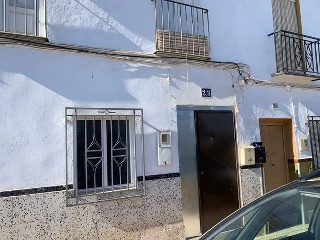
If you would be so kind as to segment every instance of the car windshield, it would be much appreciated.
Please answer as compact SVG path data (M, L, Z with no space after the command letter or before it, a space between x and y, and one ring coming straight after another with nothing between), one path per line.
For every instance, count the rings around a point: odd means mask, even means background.
M320 226L319 214L320 186L319 182L301 184L297 187L291 187L287 188L283 191L279 191L250 205L229 218L225 223L214 228L206 234L200 239L222 239L226 240L237 239L242 239L246 240L253 239L286 239L290 240L299 239L319 239L314 236L319 236Z

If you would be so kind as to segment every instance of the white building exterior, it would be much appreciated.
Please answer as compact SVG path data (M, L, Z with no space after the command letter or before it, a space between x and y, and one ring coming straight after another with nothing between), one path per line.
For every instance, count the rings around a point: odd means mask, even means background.
M284 181L288 182L312 170L313 166L308 116L319 116L320 82L320 70L316 68L308 77L304 67L282 72L277 67L275 36L267 36L279 29L274 29L272 3L276 0L226 0L222 1L200 0L182 0L175 3L165 0L58 0L13 1L5 0L0 5L0 101L2 105L0 112L1 125L0 130L0 238L7 239L182 239L199 235L205 231L203 211L205 197L196 195L201 192L201 170L198 165L201 139L195 123L184 125L180 113L186 110L195 120L197 112L231 112L234 120L234 147L228 150L234 153L232 168L236 177L235 201L239 208L260 196L276 182L268 183L269 174L263 174L271 158L282 153L284 161ZM92 187L88 182L80 188L79 127L81 121L88 122L83 131L92 137L97 136L100 147L93 149L103 155L90 155L88 145L85 154L88 167L99 169L102 163L90 165L90 156L100 158L104 164L125 164L126 173L116 180L117 170L112 166L95 173L104 180L93 180L91 184L103 181L101 186ZM298 24L300 34L314 37L315 47L314 63L319 64L320 19L316 17L320 7L319 0L296 0ZM174 41L187 41L197 34L193 47L206 48L206 44L198 46L200 37L206 36L210 50L208 54L170 53L157 45L157 30L179 33ZM276 144L277 150L267 151L267 163L242 166L240 149L254 142L263 142L262 131L272 147ZM109 144L112 134L120 135L120 128L128 133L121 160L116 160L112 152L116 147ZM179 22L175 22L181 31L173 30L175 7L180 7ZM282 135L273 141L272 126L281 126ZM188 4L205 9L202 16L195 17L196 9ZM94 120L101 121L101 129L90 130ZM159 133L170 133L163 139L164 147L160 146ZM211 91L211 97L202 97L203 88ZM161 3L170 10L155 11ZM183 135L185 125L194 135ZM303 66L309 59L306 55L300 59ZM192 29L201 23L205 26L199 30ZM193 145L192 149L185 148L184 142ZM160 13L164 17L155 24ZM137 116L132 114L133 108L139 112ZM300 53L308 51L305 44ZM307 139L306 147L300 146ZM279 49L288 47L280 44Z

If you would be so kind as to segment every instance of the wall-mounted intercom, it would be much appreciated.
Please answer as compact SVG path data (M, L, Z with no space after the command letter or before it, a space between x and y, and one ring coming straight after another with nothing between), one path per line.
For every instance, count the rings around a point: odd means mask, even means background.
M266 155L265 148L262 144L262 142L255 142L251 143L251 146L245 146L240 148L240 164L241 166L258 164L265 163L266 161Z
M255 163L266 163L266 155L265 148L262 144L262 142L254 142L251 144L255 149Z
M167 165L171 164L171 132L169 131L158 131L158 165Z
M255 150L254 146L245 146L240 148L240 164L241 166L250 165L254 165L255 163Z

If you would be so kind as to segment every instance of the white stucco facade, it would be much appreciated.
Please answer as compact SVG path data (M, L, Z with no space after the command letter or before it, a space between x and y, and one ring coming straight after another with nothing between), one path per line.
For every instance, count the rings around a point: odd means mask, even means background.
M115 51L110 54L95 54L87 52L38 47L27 42L5 41L9 38L0 32L0 101L2 106L0 110L0 192L10 192L29 189L66 185L65 108L143 108L144 120L144 142L145 176L179 173L180 161L178 151L177 106L231 107L234 111L236 131L237 161L239 148L261 140L259 119L292 119L293 148L296 152L294 159L308 159L312 157L311 149L299 152L299 139L309 138L308 116L320 116L319 102L320 96L319 82L302 77L292 81L285 76L278 78L272 77L277 71L274 37L267 35L274 32L271 0L227 0L221 1L201 0L188 2L209 10L211 62L206 63L182 59L157 59L153 54L156 50L155 19L155 3L151 0L81 0L77 1L63 0L59 1L45 0L45 36L51 44L63 44ZM189 234L183 223L179 180L174 180L170 191L175 192L172 204L169 191L162 197L176 215L159 221L142 218L141 222L154 221L151 232L169 232L171 224L176 224L170 229L182 239ZM240 205L244 205L263 194L263 182L259 171L242 170L237 164ZM320 38L320 19L316 17L320 9L319 0L300 0L302 30L304 34ZM159 130L171 131L172 140L171 151L172 165L158 166L157 134ZM157 193L152 192L152 184L148 188L151 193L141 206L156 206ZM205 99L201 94L201 88L210 88L213 96ZM144 224L137 232L144 230L137 238L149 237ZM67 223L72 222L73 210L67 210ZM5 228L0 229L10 237L13 233ZM170 182L161 182L159 186L170 186ZM252 179L257 180L258 186L251 183ZM149 207L142 215L153 211ZM169 234L163 239L175 239ZM75 238L81 235L74 234L69 238ZM74 228L64 228L66 233ZM157 225L166 226L159 230ZM138 176L144 171L139 169ZM133 220L127 224L136 224ZM275 102L279 107L273 108ZM55 208L60 209L62 203ZM103 203L97 207L103 208ZM106 236L108 231L102 231Z
M65 107L104 108L144 108L145 134L145 141L146 175L179 172L179 164L177 152L176 117L176 105L202 105L235 106L235 91L230 73L225 71L185 65L157 66L151 64L135 63L69 53L60 53L15 46L1 48L4 57L1 78L4 92L1 96L3 102L12 103L3 107L4 126L1 130L3 135L9 136L2 139L2 151L6 159L3 163L3 168L8 170L2 174L3 180L2 191L65 184L65 146L64 111ZM170 166L158 166L157 161L156 135L157 130L167 129L173 132L172 162ZM211 87L214 96L208 100L201 97L201 87ZM26 56L30 56L29 60L25 62ZM14 176L9 169L15 170ZM33 71L36 65L39 71ZM47 166L51 166L48 172Z

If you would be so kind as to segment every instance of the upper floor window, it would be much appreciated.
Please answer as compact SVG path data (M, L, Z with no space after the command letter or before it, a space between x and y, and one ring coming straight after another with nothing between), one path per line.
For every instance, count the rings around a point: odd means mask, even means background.
M45 36L44 29L44 0L2 0L0 3L0 31L5 32L33 36Z
M205 60L209 59L209 22L208 9L203 8L180 1L164 0L156 0L156 34L157 42L156 46L157 54L169 57L175 57Z

